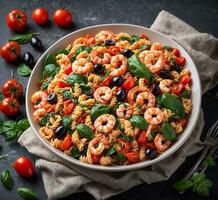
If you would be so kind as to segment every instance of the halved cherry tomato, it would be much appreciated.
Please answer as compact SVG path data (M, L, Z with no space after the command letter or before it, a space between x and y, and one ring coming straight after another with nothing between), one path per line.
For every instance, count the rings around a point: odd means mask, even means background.
M137 141L138 145L142 146L143 145L145 144L146 140L146 132L144 131L143 130L140 134L140 135Z
M108 52L112 55L116 55L120 53L120 48L116 46L110 46L108 50Z
M182 75L180 82L181 83L185 85L191 82L191 78L188 74L183 76Z
M139 157L139 153L137 152L129 152L124 155L127 157L128 161L131 161L129 162L134 163L139 162L140 158Z
M121 144L122 148L123 149L119 150L119 153L125 154L125 153L129 152L131 144L126 140L121 138L118 138L116 142Z
M68 100L64 102L63 111L64 114L66 115L70 115L74 109L75 108L75 104L70 100Z
M168 59L164 58L164 62L167 66L168 64L169 66L170 62Z
M109 86L110 85L112 81L112 77L108 76L103 80L102 85L105 86Z
M47 23L49 19L49 15L47 10L43 8L39 8L35 9L32 13L32 18L37 24L41 25Z
M63 9L59 9L55 11L53 15L53 19L56 24L62 27L67 27L72 24L72 20L73 16L72 16L71 12L67 11L69 10Z
M171 86L171 91L172 93L177 95L181 94L182 90L183 92L184 86L184 85L180 83L176 83Z
M16 80L12 79L10 80L9 80L5 82L4 83L2 87L2 92L5 97L12 97L17 99L18 98L22 96L23 91L23 87L21 83Z
M181 66L184 66L186 61L187 60L183 57L177 57L176 59L176 63Z
M27 22L27 17L26 13L22 10L18 9L14 9L16 10L13 10L9 13L7 14L6 19L7 25L11 30L16 31L21 31L25 29Z
M68 74L72 73L72 66L71 65L65 70L65 74L70 75Z
M71 86L71 85L63 81L59 81L58 83L58 87L62 88Z
M180 53L179 49L175 48L173 48L172 52L175 56L179 56L180 54Z
M29 178L32 177L35 171L34 167L31 161L27 157L23 156L24 157L19 157L19 158L15 160L14 165L13 163L14 168L19 175L23 177Z
M68 133L60 145L60 150L62 150L62 151L70 149L70 148L72 145L72 139L70 134Z
M101 157L101 155L92 155L91 158L92 156L92 160L94 164L98 164Z
M188 120L184 118L183 119L179 119L178 122L179 123L180 123L182 127L185 127L187 123Z
M141 38L144 39L148 39L148 37L144 32L142 35L141 33Z
M127 78L122 85L123 88L127 91L128 91L132 88L134 87L135 83L135 81L133 77L131 76Z
M19 103L16 99L9 97L5 98L0 102L0 107L1 113L2 111L5 115L10 116L14 116L18 114L19 112Z
M85 123L86 118L88 114L86 113L84 114L79 118L78 122L81 123Z

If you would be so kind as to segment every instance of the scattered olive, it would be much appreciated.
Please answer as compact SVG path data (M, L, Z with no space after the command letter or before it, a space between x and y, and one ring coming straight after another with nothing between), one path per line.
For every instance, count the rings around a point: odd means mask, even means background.
M160 73L160 77L166 79L170 79L171 77L170 72L167 70L161 70Z
M154 84L152 87L152 91L151 92L156 96L160 95L161 93L160 88L158 84Z
M99 64L95 64L94 67L94 72L97 74L103 74L105 67L103 65Z
M134 54L131 50L127 49L123 51L123 55L128 58L132 56Z
M120 101L124 101L126 97L126 93L124 89L122 89L118 91L116 95L117 96L117 100Z
M57 102L57 95L55 93L51 93L49 94L47 99L48 103L52 104L56 104Z
M64 138L66 136L67 132L66 128L62 125L58 127L55 132L55 137L59 139Z
M122 77L120 76L116 77L115 76L112 80L112 85L114 86L118 86L122 85L123 81Z
M146 157L147 155L150 159L154 159L157 155L156 151L153 149L147 149L146 152Z
M107 46L111 46L115 45L115 41L109 39L105 41L105 45Z
M41 41L37 36L36 38L35 36L31 38L30 43L32 47L36 49L41 50L43 49L43 46Z
M34 59L33 55L29 52L25 52L27 53L24 53L23 58L23 63L29 66L30 67L32 67L34 64Z

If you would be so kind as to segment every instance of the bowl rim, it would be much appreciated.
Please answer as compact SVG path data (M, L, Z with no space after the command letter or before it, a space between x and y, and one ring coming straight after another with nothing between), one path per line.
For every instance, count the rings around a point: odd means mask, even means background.
M37 62L29 78L26 91L26 108L27 116L29 120L31 126L34 132L37 137L43 144L46 147L60 158L69 164L69 163L77 167L82 167L91 170L109 172L114 172L129 171L138 169L153 165L169 157L174 153L187 141L196 125L199 116L201 104L201 84L198 72L196 67L191 57L183 47L175 41L169 37L159 32L143 26L133 24L121 23L113 23L109 24L102 24L90 26L74 31L62 37L51 45L40 57ZM119 27L120 26L144 29L146 31L151 31L158 35L160 35L181 48L187 55L196 74L196 78L195 82L199 88L199 91L196 92L197 100L194 105L197 107L197 111L195 114L194 120L191 127L189 132L181 138L170 148L156 158L152 160L143 161L141 162L128 165L102 166L102 165L89 164L83 163L80 161L64 154L64 153L48 144L46 140L41 137L32 120L32 116L30 115L29 104L29 94L32 77L34 76L34 72L36 68L40 67L39 63L40 63L53 47L65 40L65 39L71 35L84 31L95 28L101 28L101 27L105 29L108 26L115 26Z

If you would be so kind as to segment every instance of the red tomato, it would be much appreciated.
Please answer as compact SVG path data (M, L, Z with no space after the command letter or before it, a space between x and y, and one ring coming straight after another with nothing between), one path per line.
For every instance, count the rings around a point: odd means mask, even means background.
M4 83L2 87L2 92L5 97L12 97L17 99L18 98L21 96L22 96L23 91L23 87L21 83L16 80L12 79L13 80L9 80Z
M170 62L168 59L164 58L164 62L167 66L168 64L169 66Z
M27 157L23 156L24 157L21 157L15 160L14 165L13 164L14 168L19 175L23 177L28 178L32 177L34 173L35 172L34 167L31 161Z
M9 13L7 14L6 19L7 25L11 30L16 31L21 31L25 29L27 22L27 17L26 13L22 10L18 9L14 9L16 10L13 10Z
M187 60L183 57L177 57L176 59L176 63L181 66L184 66L186 61Z
M0 50L0 55L1 53L2 58L9 62L13 62L17 60L19 57L21 53L21 49L19 43L18 43L14 41L10 41L6 43L5 42L4 46L2 46Z
M56 24L62 27L67 27L72 24L72 14L67 10L63 9L59 9L55 11L53 15L53 19Z
M134 87L135 83L135 81L133 77L131 76L129 77L128 77L122 85L123 88L127 91L128 91L132 88Z
M19 113L19 104L17 100L13 98L9 97L5 98L0 102L0 107L1 113L2 111L5 115L9 116L13 116Z
M141 34L141 38L144 39L148 39L147 35L144 33L145 34Z
M94 164L98 164L101 157L101 155L92 155L92 159Z
M109 76L108 76L103 80L102 85L105 86L109 86L111 84L112 80L113 79Z
M32 18L37 24L41 25L47 23L49 19L49 15L47 10L43 8L39 8L35 9L32 13Z
M126 153L125 156L127 157L128 161L131 161L129 162L134 163L139 162L140 158L139 157L139 153L137 152L128 152L130 153Z
M184 84L185 85L191 82L191 77L189 75L185 75L181 77L180 83Z
M72 139L70 134L67 134L67 135L62 142L60 146L60 150L62 150L62 151L70 149L70 148L72 145Z
M175 56L179 56L180 55L180 51L176 48L173 48L172 52Z
M122 148L119 152L123 154L127 153L128 152L129 152L131 144L130 146L130 144L127 140L120 138L118 138L117 141L117 143L120 143L122 147Z
M177 95L181 94L182 90L183 92L184 86L184 85L180 83L176 84L173 84L171 87L171 91L172 93Z
M178 123L180 123L182 127L185 127L187 123L187 119L185 118L181 119L180 120L179 118Z
M112 55L116 55L120 53L120 48L116 46L110 46L108 50L108 52Z
M72 71L72 66L71 65L66 69L65 74L69 75Z
M144 131L143 130L140 134L140 135L137 141L138 145L142 146L143 145L145 144L146 140L146 132Z
M63 81L59 81L58 86L59 87L61 88L68 87L71 85Z
M75 108L75 104L70 100L68 100L64 102L63 114L64 113L66 115L70 115L74 109Z
M87 113L83 114L79 119L78 122L80 123L84 123L86 119L87 115Z

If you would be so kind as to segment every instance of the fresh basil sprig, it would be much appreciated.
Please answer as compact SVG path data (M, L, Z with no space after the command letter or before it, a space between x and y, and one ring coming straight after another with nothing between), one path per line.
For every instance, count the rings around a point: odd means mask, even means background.
M27 67L27 65L23 63L21 64L17 67L17 73L22 76L26 76L30 75L32 71L28 65Z
M13 180L9 171L7 170L5 170L1 172L1 181L4 186L7 190L12 190L13 184Z
M34 33L20 34L16 35L10 38L9 41L15 41L21 44L24 44L30 41L31 38L36 35L39 35L39 33L33 32Z
M37 195L31 188L25 187L20 187L17 189L17 193L23 198L28 200L32 200L37 199Z

